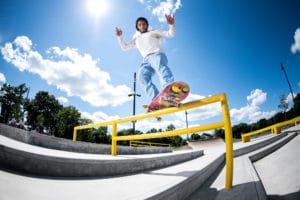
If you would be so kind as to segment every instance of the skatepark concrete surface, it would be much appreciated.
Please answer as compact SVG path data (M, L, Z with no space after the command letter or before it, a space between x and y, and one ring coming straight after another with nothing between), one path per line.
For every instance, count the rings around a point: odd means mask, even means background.
M225 143L220 139L211 140L207 142L189 143L192 150L184 150L171 153L123 155L114 156L106 155L99 155L58 150L35 146L4 136L0 131L0 155L1 159L0 168L0 200L21 200L80 199L191 199L290 199L299 199L300 191L299 179L300 169L299 149L300 141L299 135L300 131L299 125L286 130L277 136L268 135L254 139L247 143L234 143L234 157L233 187L229 190L225 190ZM124 160L137 160L149 158L154 162L160 158L167 158L163 162L165 166L128 174L104 177L56 177L40 175L35 175L9 168L14 163L5 164L10 155L8 149L17 152L26 152L29 159L40 158L47 158L35 163L37 171L40 165L56 165L57 163L48 158L60 158L59 163L69 159L79 161L73 165L79 165L88 160L97 161L114 161L115 166L119 165L119 168L127 168L132 166L120 163ZM171 164L167 162L168 158L173 155L185 155L189 158L184 161ZM25 166L26 159L20 158ZM17 163L18 157L14 155ZM142 161L137 165L143 165ZM196 152L196 156L191 156ZM89 168L89 164L84 167Z

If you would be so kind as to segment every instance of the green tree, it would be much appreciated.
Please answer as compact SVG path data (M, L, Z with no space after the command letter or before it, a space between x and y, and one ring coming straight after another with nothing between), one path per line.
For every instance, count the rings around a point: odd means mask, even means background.
M96 132L95 128L88 128L90 129L86 129L78 130L77 133L77 140L80 141L91 142L95 142L95 132ZM79 125L85 125L93 123L94 122L90 119L84 118L80 118L79 121Z
M174 125L172 124L171 124L167 126L166 131L172 131L176 129Z
M241 134L244 133L246 133L250 131L250 128L248 124L244 123L241 123L232 127L232 133L234 138L241 138Z
M109 144L111 143L111 135L107 135L109 134L107 132L108 128L107 126L103 127L99 127L95 132L95 141L96 143Z
M201 139L201 136L197 133L193 133L191 136L192 141L196 141Z
M27 88L25 84L22 84L16 87L10 85L5 83L3 85L1 89L3 95L1 97L0 95L1 109L1 116L3 116L3 122L6 123L10 120L9 119L15 118L16 120L23 119L24 115L23 104L24 106L25 98L22 96L27 93L29 89Z
M300 93L298 93L294 99L294 102L293 111L295 115L295 117L298 116L300 116Z
M74 127L79 125L79 120L81 115L79 111L74 107L72 106L67 106L69 107L64 107L60 109L57 115L57 120L56 127L57 133L55 133L55 136L66 138L70 139L73 138L73 131Z
M160 132L155 128L153 128L148 131L145 133L155 133Z
M284 119L286 120L286 111L287 111L289 106L288 103L286 96L284 94L280 96L280 104L278 106L279 109L281 109L284 115Z
M225 139L225 133L224 129L215 129L214 134L215 137L217 138L221 138Z
M59 112L63 107L53 95L49 95L48 92L43 91L39 91L36 95L34 99L30 101L29 100L25 106L25 108L28 113L27 119L29 124L34 128L39 128L40 125L41 126L38 122L38 118L42 118L42 127L40 127L40 128L45 129L51 134L54 134L58 131L56 130L57 126L56 125L58 121L57 119L57 115Z

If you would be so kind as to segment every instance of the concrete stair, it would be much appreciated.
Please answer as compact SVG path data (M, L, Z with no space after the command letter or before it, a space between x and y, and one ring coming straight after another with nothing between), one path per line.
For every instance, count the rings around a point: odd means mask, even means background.
M65 151L69 151L73 152L93 154L106 154L111 155L111 145L101 144L97 144L79 141L74 142L71 140L56 137L38 133L34 131L27 131L19 129L0 123L0 135L2 135L18 141L36 146ZM152 154L172 152L172 149L168 147L155 147L151 148L141 147L131 147L117 146L117 151L119 155L147 154Z
M0 141L0 165L2 169L0 173L0 194L4 194L2 199L112 199L266 199L264 188L252 164L253 161L260 159L269 154L297 136L296 132L284 133L277 136L267 136L253 140L248 143L238 143L234 145L234 174L233 189L225 191L225 173L224 169L225 157L225 143L219 139L206 142L189 144L193 150L178 151L171 153L123 155L116 156L69 152L39 147L14 140L3 135L1 130ZM79 174L81 168L91 172L87 174ZM31 170L27 167L31 162ZM97 172L90 171L98 168ZM15 168L17 162L19 167ZM47 179L42 178L47 175ZM55 194L52 193L55 188Z
M227 192L224 188L225 172L225 167L216 172L215 176L209 180L203 185L200 187L190 196L186 199L192 200L201 199L211 199L220 200L224 199L237 200L249 199L254 200L263 200L268 199L263 185L261 181L260 177L255 168L253 163L276 151L278 149L282 147L297 136L299 134L295 132L288 133L286 132L274 137L267 136L261 141L257 140L254 144L251 144L245 147L241 148L241 144L237 144L234 149L235 158L234 159L234 169L233 188Z

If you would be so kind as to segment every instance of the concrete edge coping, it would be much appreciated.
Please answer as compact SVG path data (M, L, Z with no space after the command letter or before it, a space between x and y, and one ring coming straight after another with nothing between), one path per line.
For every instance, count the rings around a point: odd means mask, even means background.
M120 157L108 159L93 159L73 158L69 158L49 156L42 154L35 153L22 150L0 144L0 159L2 167L19 172L40 176L53 177L95 177L112 176L136 173L149 170L161 168L168 166L173 165L193 159L203 155L203 150L197 151L190 151L162 154L159 156L151 155L139 157L138 155L132 156ZM55 150L59 153L61 151Z
M212 174L216 172L219 167L225 162L225 153L221 153L220 156L215 159L208 164L204 167L182 181L171 187L165 190L146 198L155 200L159 199L163 200L168 199L184 199L188 197L206 182ZM258 149L267 144L270 144L275 141L285 136L285 135L281 136L276 136L274 140L274 138L267 138L268 142L261 141L251 145L255 148L253 149ZM258 175L256 174L256 179L260 181L255 182L256 191L265 191L260 180ZM248 157L246 157L247 161L251 164L250 168L256 173L255 169L252 163ZM260 193L262 194L258 194L259 199L266 199L264 193Z
M238 161L236 160L235 165L240 163L242 162L246 162L248 167L247 171L252 175L247 177L252 179L247 181L255 184L255 190L256 198L260 200L266 200L267 198L266 192L259 175L253 163L272 153L283 146L284 145L294 138L297 134L295 133L293 134L288 134L283 135L288 137L277 137L277 139L276 140L272 139L272 143L267 143L267 146L263 146L265 147L255 150L247 154L240 156L239 156L235 159L239 159Z
M2 135L24 143L47 148L73 152L83 153L98 154L111 154L111 145L107 144L99 144L80 141L73 142L73 140L46 135L37 133L34 131L27 131L4 124L0 123L0 135ZM141 154L166 153L172 152L172 148L168 147L132 147L117 145L117 153L122 155Z
M244 147L239 148L234 150L234 157L238 157L249 153L257 150L266 146L267 145L271 144L276 141L281 139L281 138L286 136L287 134L288 133L284 133L277 135L273 137L269 138L266 139L255 143Z

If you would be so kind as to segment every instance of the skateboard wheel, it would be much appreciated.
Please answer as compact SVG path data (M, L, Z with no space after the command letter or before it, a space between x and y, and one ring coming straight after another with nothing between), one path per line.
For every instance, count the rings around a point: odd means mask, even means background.
M162 119L162 117L156 117L157 122L160 122Z
M177 93L181 92L181 88L176 85L173 85L171 88L172 91L176 93Z
M189 87L185 87L181 90L186 93L187 92L189 92Z

